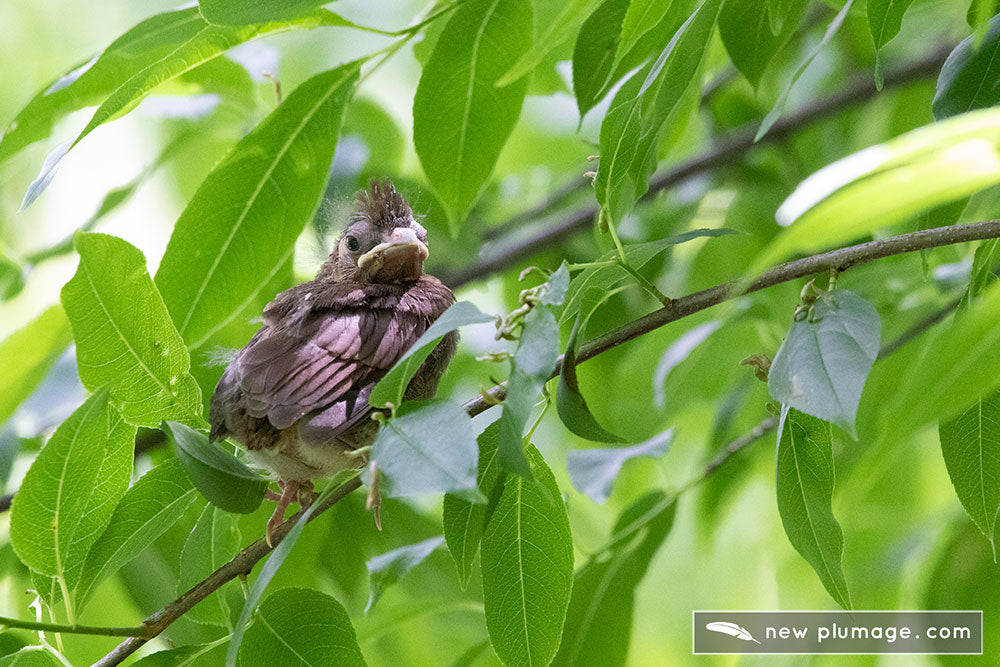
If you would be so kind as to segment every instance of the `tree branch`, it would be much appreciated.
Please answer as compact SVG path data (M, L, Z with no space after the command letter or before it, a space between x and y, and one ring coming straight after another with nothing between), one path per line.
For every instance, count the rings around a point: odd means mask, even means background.
M856 265L895 255L959 243L1000 237L1000 220L949 226L919 231L839 249L788 262L765 272L753 280L743 292L735 291L740 281L732 281L675 299L670 306L659 309L582 345L577 357L579 363L667 324L728 300L782 283L837 268L840 272ZM506 384L502 383L464 405L471 417L481 413L505 397ZM552 376L558 376L562 356Z
M804 128L871 99L878 93L870 76L866 76L844 90L781 118L759 142L754 142L756 127L740 131L720 140L715 148L697 157L679 164L653 177L643 201L649 201L660 191L678 184L695 175L737 163L753 148L780 142ZM439 278L454 289L511 266L551 247L558 241L590 227L598 212L596 205L569 214L563 219L546 223L530 235L516 229L525 219L537 218L575 193L590 187L590 180L578 180L560 189L551 198L494 228L509 230L508 237L524 236L509 242L497 241L498 250L488 254L469 266L450 272L439 272ZM927 57L886 75L883 89L907 85L937 74L952 47L937 50Z

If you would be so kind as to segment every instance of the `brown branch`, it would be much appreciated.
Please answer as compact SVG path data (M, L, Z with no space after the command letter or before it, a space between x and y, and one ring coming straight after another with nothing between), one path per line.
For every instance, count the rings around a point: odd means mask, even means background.
M841 271L856 265L895 255L953 244L1000 237L1000 219L969 224L949 226L919 231L839 249L788 262L765 272L752 281L744 291L736 292L738 281L722 284L675 299L670 306L659 309L582 345L577 357L581 362L667 324L728 300L782 283L836 268ZM473 416L482 413L505 396L505 384L499 384L481 396L464 403L466 410ZM559 374L558 364L552 376Z
M651 179L648 192L642 200L650 200L660 191L676 185L695 175L739 163L745 154L756 147L780 142L802 129L875 97L877 92L870 76L866 76L846 89L781 118L759 142L754 143L755 128L740 131L720 140L714 149L664 171ZM536 218L577 192L587 190L590 180L579 180L562 188L551 198L494 228L510 230L509 237L520 236L507 243L497 240L498 251L487 254L472 265L450 272L439 272L439 277L453 288L478 280L550 248L559 240L589 228L598 213L597 206L590 206L571 213L559 220L548 222L532 233L516 229L525 218ZM937 74L950 51L949 47L937 50L927 57L886 75L883 90L907 85Z

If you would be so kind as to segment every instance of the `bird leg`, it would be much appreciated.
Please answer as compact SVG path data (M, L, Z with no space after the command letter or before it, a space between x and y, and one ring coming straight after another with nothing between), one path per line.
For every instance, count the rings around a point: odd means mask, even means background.
M297 501L302 509L308 508L318 498L319 494L315 491L313 482L311 480L303 482L300 482L297 497Z
M266 542L269 547L273 547L272 536L273 530L283 523L286 509L291 502L298 497L300 483L296 481L279 481L278 483L282 490L281 495L277 498L275 510L268 522L265 535Z

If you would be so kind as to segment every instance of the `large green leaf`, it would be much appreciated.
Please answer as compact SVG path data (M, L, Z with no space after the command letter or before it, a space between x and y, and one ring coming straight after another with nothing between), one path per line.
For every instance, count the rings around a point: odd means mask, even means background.
M355 62L314 76L294 90L262 123L246 136L206 178L178 220L156 275L156 284L181 335L194 352L212 344L231 347L242 345L257 326L251 323L275 293L289 284L295 240L315 211L324 188L346 106L358 77L359 64ZM212 370L203 384L214 384L219 372Z
M550 308L537 305L526 315L517 350L512 359L512 368L507 384L506 396L503 403L499 429L498 461L505 470L521 476L530 476L531 470L523 452L524 430L531 413L555 367L559 352L559 327Z
M180 561L180 574L177 587L179 595L184 593L234 557L239 552L241 545L238 517L208 503L184 543ZM186 614L188 618L204 623L229 627L231 623L230 607L226 598L227 590L236 587L235 582L230 582L201 601Z
M755 136L755 141L759 141L771 128L783 113L790 93L795 84L811 63L838 31L843 24L852 5L854 0L848 0L828 26L822 38L813 48L795 71L790 80L783 88L774 106L764 119Z
M960 501L978 528L995 545L997 515L1000 510L1000 391L979 396L972 406L954 418L942 421L938 426L942 450L948 473Z
M196 488L214 505L228 512L247 514L254 512L261 504L269 481L241 462L230 452L225 451L218 445L209 442L207 435L177 422L167 422L162 428L174 445L178 457Z
M444 499L442 520L446 542L455 562L460 584L464 590L471 576L473 565L479 549L487 517L487 510L494 506L483 503L475 503L453 494L447 494ZM480 492L492 502L496 500L496 492L502 476L497 456L497 451L499 440L499 420L489 425L477 439L479 451L477 482Z
M784 405L778 430L779 434L776 473L776 486L778 510L786 533L792 545L810 564L833 599L844 609L851 609L850 596L843 570L843 536L840 526L832 512L832 499L834 484L834 470L831 424Z
M776 35L782 32L786 27L786 23L790 21L797 22L800 18L809 4L809 0L764 0L767 7L772 34Z
M475 500L480 497L476 487L476 477L478 452L471 420L461 406L450 402L438 400L409 404L393 418L387 420L380 429L373 446L372 457L385 479L379 481L387 496L403 496L434 492L458 493Z
M181 518L198 495L179 462L172 458L158 465L140 478L126 493L116 508L107 527L88 554L74 597L82 603L86 601L102 581L138 555Z
M479 195L519 115L526 91L527 79L502 87L495 86L509 67L527 52L532 40L532 10L530 0L469 0L461 5L450 18L423 70L415 95L413 109L414 145L428 179L445 206L454 233Z
M10 655L4 656L0 659L0 667L65 667L63 662L53 655L50 650L40 646L28 646Z
M470 302L463 301L452 304L403 355L383 378L376 384L369 399L371 405L382 408L389 403L397 407L402 404L404 393L410 381L439 341L447 334L469 324L491 322L495 317L483 313Z
M190 360L187 350L145 268L145 260L141 252L120 238L95 233L77 234L75 244L80 256L79 269L62 290L62 302L73 328L80 379L90 389L108 385L114 403L121 406L123 416L133 425L154 427L165 419L175 419L190 424L202 424L200 389L189 372Z
M790 37L796 26L801 13L792 20L787 17L781 22L782 28L778 33L771 32L773 23L767 3L756 0L726 0L718 19L720 34L734 65L752 85L756 87L772 59Z
M544 665L550 662L559 646L573 582L573 545L565 506L555 479L537 449L530 445L527 454L534 477L508 476L495 511L487 524L482 540L483 591L487 626L492 646L505 665Z
M613 64L611 70L618 71L621 64L640 42L644 35L658 28L660 22L666 13L679 9L684 10L682 0L666 2L662 0L630 0L627 10L622 20Z
M347 612L334 598L318 591L300 588L285 588L271 594L260 606L253 625L247 630L239 655L238 665L249 667L260 665L300 665L314 667L340 666L347 667L362 666L366 664L361 652Z
M624 510L616 522L608 545L593 556L576 572L561 645L553 665L575 665L583 663L605 665L625 665L632 627L635 590L643 578L653 558L671 530L675 516L676 502L661 491L650 491Z
M322 5L327 4L327 0L199 0L199 9L204 19L210 23L222 25L240 25L293 19Z
M850 241L878 229L902 222L925 210L968 195L1000 181L1000 110L991 109L973 112L916 129L879 145L867 148L828 165L805 179L779 208L776 215L779 225L787 226L755 259L748 273L755 274L795 253L813 252Z
M94 394L64 422L41 451L26 474L12 507L11 522L11 541L20 559L36 572L55 578L64 597L78 580L88 552L110 520L115 507L127 488L131 472L135 429L124 422L109 404L109 392L102 390Z
M592 441L619 443L625 442L622 438L606 430L592 414L579 388L576 367L577 344L581 329L586 324L579 314L571 332L560 369L556 399L557 411L562 422L570 431L579 436Z
M31 143L48 137L56 121L69 112L98 104L121 84L156 61L169 55L177 46L193 38L205 25L196 6L155 15L137 24L115 40L100 55L74 67L37 94L18 114L6 129L0 142L0 161L9 158Z
M939 120L972 110L990 107L1000 102L1000 87L995 84L1000 71L1000 15L990 19L988 31L982 44L975 43L975 35L966 38L952 51L942 68L938 80L932 107L935 118Z
M881 48L896 36L900 29L903 16L913 0L867 0L867 14L870 31L873 39L876 55L876 64L875 75L877 88L881 90L883 82L883 66L881 58Z
M622 24L630 3L629 0L605 0L584 22L576 39L572 63L573 88L581 118L596 105L607 90L606 84L611 75L613 65L619 42Z
M4 369L0 381L0 424L6 422L20 404L31 395L44 379L55 362L69 344L71 337L70 327L63 309L59 306L53 306L23 327L0 342L0 368Z
M326 10L318 10L309 14L292 19L237 27L212 25L199 18L199 30L169 51L153 59L126 79L116 81L114 90L100 105L89 122L73 141L62 145L49 154L39 175L29 188L21 207L27 207L44 191L63 157L96 127L125 115L133 109L157 87L205 63L231 48L261 36L294 28L312 28L320 26L351 26L355 25Z
M886 407L882 428L883 432L894 431L897 438L932 421L954 417L964 412L984 394L991 392L1000 382L1000 282L989 288L950 326L940 331L927 349L922 359L911 367L908 374L899 381L894 403Z
M574 36L583 23L587 19L602 0L568 0L559 13L532 42L530 49L517 60L496 83L497 87L507 86L518 81L524 76L534 71L544 60L546 56Z
M648 181L656 166L656 149L661 131L679 105L689 85L694 81L715 26L722 0L707 0L679 29L654 62L635 73L616 95L601 126L600 139L600 162L594 185L597 199L613 222L620 222L632 209L636 201L648 191Z
M865 382L879 351L881 326L878 312L866 301L854 293L843 290L822 293L808 313L804 312L793 323L784 341L775 356L768 375L768 386L771 396L781 403L840 426L855 436L855 418Z
M422 562L436 549L444 542L444 538L440 536L424 540L418 543L404 546L369 559L366 564L369 575L370 587L369 599L364 612L369 613L387 588L395 583L411 570Z

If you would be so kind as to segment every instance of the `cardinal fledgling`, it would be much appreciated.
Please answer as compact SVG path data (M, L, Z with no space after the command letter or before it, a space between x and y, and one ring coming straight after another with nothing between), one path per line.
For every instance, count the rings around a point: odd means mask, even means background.
M268 543L273 529L282 522L289 502L310 503L312 498L312 480L364 465L368 457L357 449L372 445L379 425L370 418L369 396L375 384L454 301L453 293L435 277L423 273L428 252L425 229L416 221L406 200L387 182L381 182L360 193L350 222L315 279L282 292L263 310L263 326L229 364L210 399L211 440L232 438L248 450L255 460L276 474L282 491L267 529ZM439 343L411 381L404 396L407 400L431 398L457 345L457 334L451 333Z

